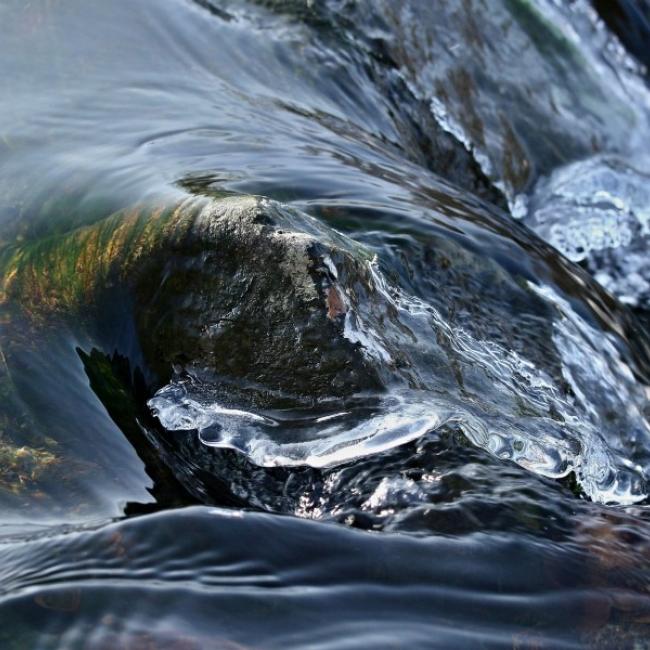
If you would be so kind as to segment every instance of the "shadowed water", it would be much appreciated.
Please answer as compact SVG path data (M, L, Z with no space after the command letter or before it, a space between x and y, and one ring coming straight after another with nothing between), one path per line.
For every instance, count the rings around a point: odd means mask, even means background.
M43 533L27 543L9 538L0 551L3 561L2 583L12 591L2 599L4 613L12 623L2 629L4 647L155 647L168 648L329 647L334 637L341 648L412 646L457 648L472 647L582 647L580 636L591 633L612 615L624 621L630 610L647 611L647 599L633 595L624 570L614 579L616 590L614 598L597 589L608 571L582 550L559 544L538 545L505 535L479 535L458 539L366 534L337 527L282 517L200 508L152 516L96 530Z
M647 260L649 100L641 18L625 31L631 8L621 1L618 13L581 1L345 2L190 0L97 3L78 0L3 1L0 5L0 68L4 81L0 112L0 264L3 270L0 312L0 646L4 648L584 648L648 647L648 480L650 469L650 349L646 330L650 274ZM110 294L76 312L55 289L57 279L84 275L102 248L73 259L65 246L131 214L163 205L236 205L253 194L285 235L313 238L328 322L361 367L377 380L360 392L279 389L266 377L213 375L188 362L156 372L133 303ZM253 271L265 278L281 272L273 265ZM162 292L168 275L150 279Z

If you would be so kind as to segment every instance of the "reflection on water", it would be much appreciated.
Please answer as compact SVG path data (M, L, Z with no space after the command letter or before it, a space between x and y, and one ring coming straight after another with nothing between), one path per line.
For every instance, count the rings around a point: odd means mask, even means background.
M0 68L4 82L0 114L0 584L1 648L170 648L367 647L514 648L648 647L648 512L650 346L642 324L648 320L648 93L643 46L647 3L536 0L397 2L193 0L93 3L75 0L6 0L0 4ZM179 205L236 205L242 194L270 197L236 237L287 237L278 262L270 246L249 259L245 244L234 261L206 252L210 220L192 244L156 227ZM205 350L160 369L155 363L166 304L181 314L199 314L191 340L234 341L226 353L204 365ZM227 360L263 347L250 334L291 333L293 358L275 380L255 358L238 368ZM272 296L277 277L284 277L291 297L258 307L268 325L246 330L240 307L251 296ZM302 269L315 286L314 302L298 300L299 273L282 275L278 268ZM225 285L243 297L221 314L210 300ZM333 366L348 354L345 373L314 361L331 353ZM305 306L305 319L273 305ZM272 336L266 367L279 368ZM177 276L185 293L173 294Z

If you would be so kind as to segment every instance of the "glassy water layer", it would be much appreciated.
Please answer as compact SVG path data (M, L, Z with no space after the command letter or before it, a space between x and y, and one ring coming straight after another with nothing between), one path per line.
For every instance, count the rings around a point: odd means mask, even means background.
M647 3L526 0L403 2L184 0L98 3L75 0L3 1L0 5L0 278L0 647L7 648L366 648L370 647L513 648L649 648L648 523L650 436L649 89L643 43L650 39Z

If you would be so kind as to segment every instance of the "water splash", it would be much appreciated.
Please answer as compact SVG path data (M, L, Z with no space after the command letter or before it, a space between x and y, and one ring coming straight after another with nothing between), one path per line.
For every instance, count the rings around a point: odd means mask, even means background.
M197 431L201 441L208 446L238 449L259 466L331 466L392 448L452 423L458 426L472 443L503 460L509 460L543 476L558 478L574 472L585 493L595 501L610 503L633 503L647 497L646 476L650 463L650 429L644 410L650 391L638 382L611 339L582 319L553 288L529 284L530 292L545 303L553 314L552 340L562 364L560 376L532 361L535 355L515 352L491 340L480 339L443 317L434 306L390 283L375 261L368 263L370 305L356 305L351 298L346 318L354 322L354 338L369 360L387 365L393 377L384 395L357 395L353 400L328 402L278 411L239 408L229 404L227 394L213 391L190 377L177 378L151 398L149 405L167 430ZM395 358L408 356L407 369L395 366Z
M633 306L650 308L650 257L648 253L650 236L650 159L636 156L634 165L616 156L600 155L559 168L546 179L540 181L532 198L525 223L570 259L574 261L585 261L599 283L624 302Z

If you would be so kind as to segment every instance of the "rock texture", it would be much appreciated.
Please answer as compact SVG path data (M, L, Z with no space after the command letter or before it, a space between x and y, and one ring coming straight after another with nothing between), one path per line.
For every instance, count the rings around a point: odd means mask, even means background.
M334 257L353 273L362 269L365 252L351 250L348 240L333 241L336 236L302 214L256 197L188 199L168 208L138 208L114 215L99 223L61 236L14 248L3 256L2 304L18 304L35 319L56 314L79 323L100 337L116 329L115 320L131 320L146 368L159 381L167 381L173 368L189 370L203 377L240 380L264 386L267 391L303 396L344 395L379 384L378 377L352 342L343 337L346 304L330 261ZM128 323L116 328L121 331L132 325Z

